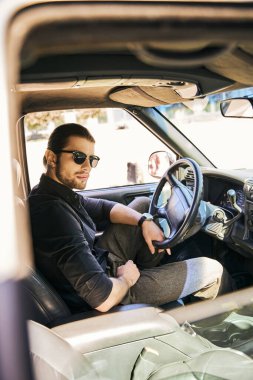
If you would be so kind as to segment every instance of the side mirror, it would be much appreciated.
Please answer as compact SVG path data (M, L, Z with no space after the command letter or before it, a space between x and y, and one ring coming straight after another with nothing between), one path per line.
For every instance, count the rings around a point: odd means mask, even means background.
M161 151L156 151L151 154L148 161L148 168L149 174L153 177L158 178L160 179L168 168L176 161L176 155L171 152Z
M248 98L235 98L231 99L228 99L220 102L220 108L221 112L224 117L245 118L253 118L253 109L252 100Z

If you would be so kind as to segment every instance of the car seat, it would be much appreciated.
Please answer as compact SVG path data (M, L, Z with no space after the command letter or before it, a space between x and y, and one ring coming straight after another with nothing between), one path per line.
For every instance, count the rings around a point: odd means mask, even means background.
M88 380L92 379L94 380L98 379L96 372L82 354L74 349L70 344L56 334L51 330L31 320L28 323L28 329L29 343L33 367L34 376L36 380Z

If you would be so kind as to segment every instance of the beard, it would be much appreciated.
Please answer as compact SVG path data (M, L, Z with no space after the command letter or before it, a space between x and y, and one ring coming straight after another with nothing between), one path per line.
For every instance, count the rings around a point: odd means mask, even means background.
M61 170L61 166L59 162L56 163L55 174L56 176L59 181L66 186L72 189L74 189L83 190L86 186L86 182L82 182L77 180L76 178L72 178L72 179L65 176L64 174Z

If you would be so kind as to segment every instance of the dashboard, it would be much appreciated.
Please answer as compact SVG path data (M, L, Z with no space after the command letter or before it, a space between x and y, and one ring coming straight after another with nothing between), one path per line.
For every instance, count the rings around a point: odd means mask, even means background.
M203 199L206 203L207 215L205 222L201 230L216 238L225 242L236 252L248 258L252 259L253 255L253 170L248 169L234 170L227 170L212 168L201 168L203 176ZM188 167L184 170L180 179L190 190L194 190L195 181L192 169Z
M230 176L228 172L222 172L218 169L202 170L203 178L203 200L207 202L210 213L203 228L204 231L218 239L229 242L230 246L232 245L234 250L238 251L239 253L246 254L252 257L253 235L253 201L249 200L249 194L246 190L245 179L250 177L252 181L252 199L253 197L253 173L249 176L244 173L236 173ZM184 183L189 189L193 190L194 184L194 179L193 174L188 168L185 172L184 179ZM236 200L236 205L232 207L233 200ZM230 190L230 197L227 195ZM229 226L233 227L232 231Z
M253 202L253 171L243 171L245 170L235 171L237 170L224 171L217 169L210 169L202 168L203 180L204 193L203 200L212 204L229 210L233 209L232 205L227 194L229 190L234 190L236 197L236 202L239 207L243 210L245 209L246 198L245 189L245 180L249 178L251 183L252 199ZM183 183L192 191L194 187L194 177L192 169L191 170L188 166L183 173Z
M240 185L231 181L215 178L204 176L204 200L209 202L215 205L229 210L233 209L231 203L227 194L228 190L234 189L236 195L236 203L243 211L245 207L245 196L243 188L243 185Z

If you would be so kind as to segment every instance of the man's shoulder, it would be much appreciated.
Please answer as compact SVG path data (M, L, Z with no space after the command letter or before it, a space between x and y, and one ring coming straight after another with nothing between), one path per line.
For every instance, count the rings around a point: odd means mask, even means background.
M60 217L64 218L74 217L80 223L80 218L72 207L63 199L59 197L53 195L47 194L30 194L28 199L29 203L29 207L31 216L36 218L41 217L49 217L53 218L55 217L59 218Z
M37 203L52 202L58 201L60 202L64 202L64 200L57 196L49 194L41 193L31 192L28 197L28 201L33 203Z
M67 203L61 198L53 195L48 194L32 193L28 196L28 201L30 209L31 210L44 209L53 208L56 206L62 205L66 207Z

